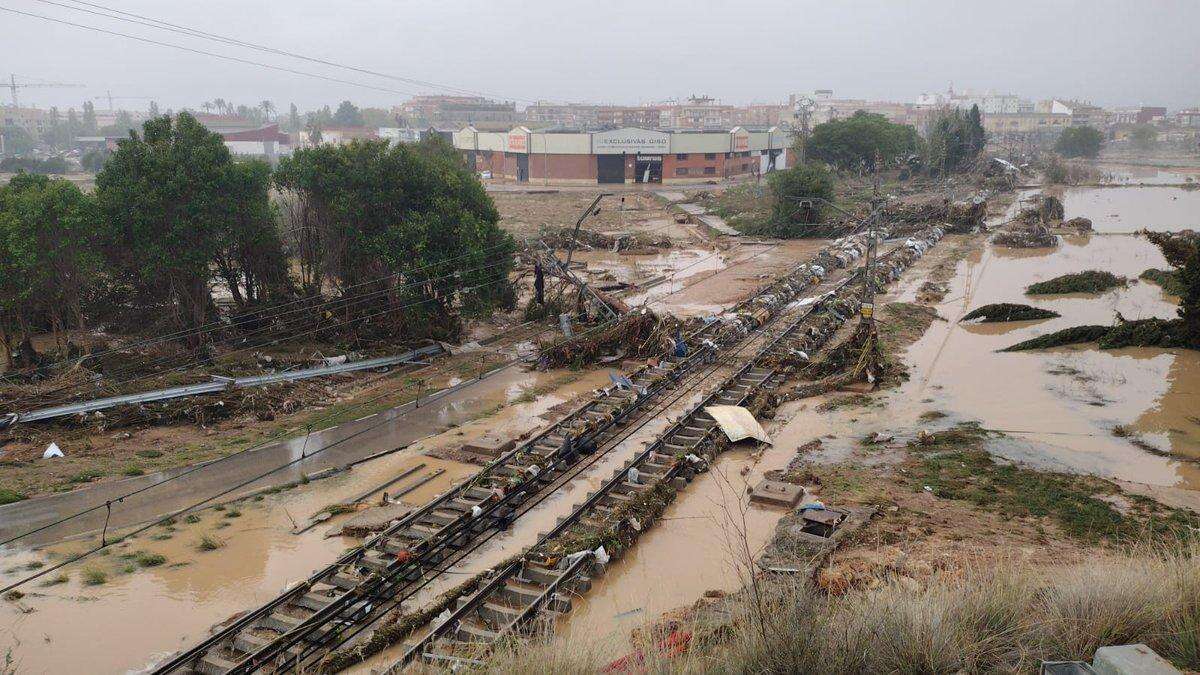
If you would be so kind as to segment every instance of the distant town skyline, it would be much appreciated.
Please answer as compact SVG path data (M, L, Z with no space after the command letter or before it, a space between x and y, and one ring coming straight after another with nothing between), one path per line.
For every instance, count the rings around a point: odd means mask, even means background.
M524 106L535 101L635 104L702 93L732 104L780 102L790 94L832 88L837 97L911 102L920 94L955 88L1015 94L1029 99L1074 98L1106 106L1149 104L1180 108L1200 105L1200 50L1195 49L1194 28L1200 21L1200 2L1160 0L1133 5L1109 0L957 4L930 0L901 3L872 0L852 5L758 0L733 6L676 2L456 2L398 5L371 0L337 7L303 0L281 7L263 0L214 0L204 5L127 0L117 4L68 7L34 0L10 0L3 7L62 21L367 85L374 89L263 68L10 12L0 12L7 31L3 75L87 85L80 89L26 89L20 93L23 104L79 108L85 98L106 109L110 90L118 107L143 110L152 98L163 108L197 107L215 97L252 106L267 98L283 113L291 102L306 110L348 99L361 106L392 107L414 94L472 92ZM443 88L333 67L180 33L178 26L412 80L447 85ZM174 31L151 29L148 19L172 23ZM96 15L118 11L136 24Z

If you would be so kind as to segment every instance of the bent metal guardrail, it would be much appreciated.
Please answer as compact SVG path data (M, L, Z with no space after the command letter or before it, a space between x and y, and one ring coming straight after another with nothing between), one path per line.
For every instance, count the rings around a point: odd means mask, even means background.
M7 424L30 422L77 414L84 414L124 405L131 405L221 392L233 389L247 388L288 381L293 381L356 371L417 362L422 356L432 356L442 353L445 349L437 343L397 355L331 365L248 377L214 379L214 381L104 398L72 404L16 413ZM7 425L0 423L0 429Z

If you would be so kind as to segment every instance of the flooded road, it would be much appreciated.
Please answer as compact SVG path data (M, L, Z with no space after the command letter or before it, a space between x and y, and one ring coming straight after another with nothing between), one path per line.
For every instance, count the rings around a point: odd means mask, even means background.
M426 399L419 407L411 403L328 429L319 430L210 463L195 471L193 467L181 467L140 477L105 482L70 492L22 501L0 507L0 541L54 522L64 516L100 506L141 488L146 491L113 505L109 526L116 529L152 520L250 480L225 499L270 486L291 483L325 469L340 467L378 452L393 450L478 417L480 413L517 400L525 389L553 380L562 373L529 373L514 365L431 402ZM102 528L107 513L101 508L43 531L21 542L26 545L53 541ZM256 480L266 470L290 463L284 468Z

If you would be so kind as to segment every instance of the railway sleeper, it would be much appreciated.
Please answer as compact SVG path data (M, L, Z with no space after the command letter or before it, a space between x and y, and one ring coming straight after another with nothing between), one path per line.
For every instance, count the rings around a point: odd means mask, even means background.
M545 587L524 583L511 579L498 589L495 598L495 602L499 602L514 608L521 608L529 606L545 591ZM568 613L572 608L570 597L559 594L547 600L544 607L550 611L560 613Z

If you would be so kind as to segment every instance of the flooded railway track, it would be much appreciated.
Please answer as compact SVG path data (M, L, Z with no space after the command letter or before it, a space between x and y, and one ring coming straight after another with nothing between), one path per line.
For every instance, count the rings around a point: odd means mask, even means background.
M668 356L631 374L629 386L610 388L565 416L562 420L493 461L468 481L453 488L261 607L243 614L194 647L173 656L153 670L157 673L236 673L301 670L315 664L331 648L344 643L439 574L462 559L575 476L658 413L654 406L736 344L745 345L784 316L786 306L825 275L825 270L852 265L863 253L866 237L859 235L841 240L738 305L737 321L711 323L689 337L690 346L687 357Z
M520 558L498 569L475 593L461 600L454 612L440 618L423 637L407 645L402 657L382 672L391 675L402 672L412 662L452 668L483 666L481 659L497 642L552 630L556 618L571 610L571 596L588 591L592 574L602 571L610 554L601 547L591 550L577 546L579 542L603 540L621 527L635 539L651 524L638 522L631 507L639 497L661 489L678 490L689 482L699 467L707 466L719 451L717 422L704 410L709 405L743 405L759 391L778 384L780 363L798 352L815 353L862 305L856 289L849 286L853 276L840 281L835 289L790 320L729 378L620 469ZM880 260L880 281L891 281L943 235L939 228L930 228Z

